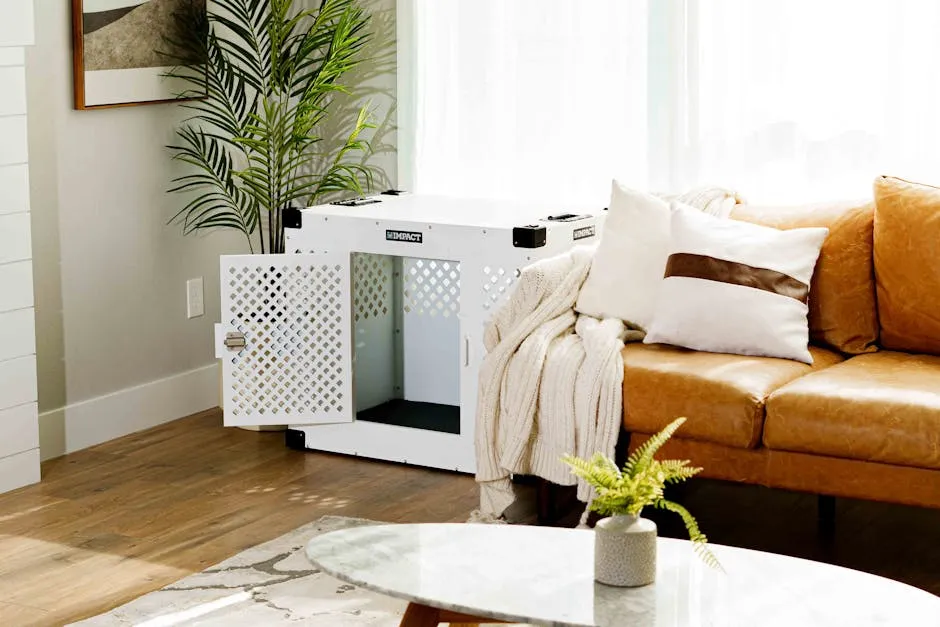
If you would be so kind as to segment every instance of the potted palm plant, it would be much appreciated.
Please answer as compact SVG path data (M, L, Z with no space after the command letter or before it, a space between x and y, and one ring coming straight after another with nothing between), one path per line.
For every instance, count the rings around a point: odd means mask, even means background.
M640 516L644 508L650 507L668 510L679 515L682 519L695 549L707 564L718 567L718 562L707 546L707 537L700 531L697 521L686 508L663 497L665 485L686 481L702 470L690 466L687 460L655 460L654 455L687 419L678 418L645 442L630 455L621 470L614 461L600 453L587 460L567 455L562 460L572 468L572 473L586 481L594 488L595 495L589 506L591 510L607 517L600 520L595 526L595 578L598 582L615 586L643 586L655 581L657 528L654 522Z
M298 204L306 207L329 195L362 195L372 188L374 168L366 162L372 151L364 132L375 127L368 105L357 106L352 116L346 103L351 96L353 76L367 65L373 33L370 15L354 0L177 0L174 33L164 44L172 67L165 76L181 86L179 103L191 113L177 129L177 141L169 147L174 160L186 166L170 191L182 193L183 205L169 221L181 224L184 234L220 228L241 232L251 253L285 253L285 210ZM280 286L267 287L270 279L265 271L256 280L262 299L272 299ZM290 360L288 339L271 338L271 352ZM279 368L277 362L259 366L258 376L267 382ZM237 312L247 321L255 312Z
M284 210L296 203L311 204L324 195L348 193L361 195L372 186L373 172L364 159L371 149L362 132L374 127L368 106L361 107L338 143L326 140L333 134L325 129L343 116L334 106L338 96L351 92L344 79L367 59L364 51L370 38L369 17L356 0L322 0L316 9L297 9L293 0L211 0L206 10L206 0L185 0L176 15L179 34L166 46L177 65L166 74L188 86L179 96L188 99L181 105L193 112L177 130L178 142L170 147L174 159L192 167L176 179L172 191L187 193L185 204L171 220L180 223L185 234L205 229L230 228L244 233L250 252L284 253Z

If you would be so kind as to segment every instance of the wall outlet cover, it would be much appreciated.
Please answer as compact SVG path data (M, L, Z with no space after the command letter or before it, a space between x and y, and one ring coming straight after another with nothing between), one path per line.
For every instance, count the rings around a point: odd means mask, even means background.
M187 290L187 317L190 319L202 316L204 315L204 302L203 277L199 277L188 280L186 284Z

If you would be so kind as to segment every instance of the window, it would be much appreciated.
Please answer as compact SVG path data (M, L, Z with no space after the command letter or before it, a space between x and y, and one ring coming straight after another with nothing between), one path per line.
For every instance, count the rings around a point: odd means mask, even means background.
M610 178L616 176L635 186L671 192L711 184L734 188L751 201L778 203L865 197L876 174L890 173L927 181L940 181L940 13L940 3L915 0L655 0L401 0L402 40L412 43L402 58L402 134L413 133L403 147L403 167L414 191L563 201L591 205L606 202Z

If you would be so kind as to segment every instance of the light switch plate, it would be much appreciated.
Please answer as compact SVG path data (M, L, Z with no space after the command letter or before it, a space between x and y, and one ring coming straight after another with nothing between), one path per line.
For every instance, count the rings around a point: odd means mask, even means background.
M199 277L188 280L186 284L187 288L187 317L190 319L202 316L204 315L204 302L203 277Z

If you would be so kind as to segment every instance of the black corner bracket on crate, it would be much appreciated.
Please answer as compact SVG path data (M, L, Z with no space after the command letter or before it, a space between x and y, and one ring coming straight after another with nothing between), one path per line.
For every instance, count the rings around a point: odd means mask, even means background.
M306 451L305 435L305 431L301 430L288 428L285 432L285 443L287 447L295 450Z
M537 225L525 225L527 226L514 227L512 232L513 236L513 246L517 248L538 248L546 245L547 237L547 230L545 226Z
M298 229L302 228L302 211L296 207L288 207L282 210L282 218L284 227L289 228Z

